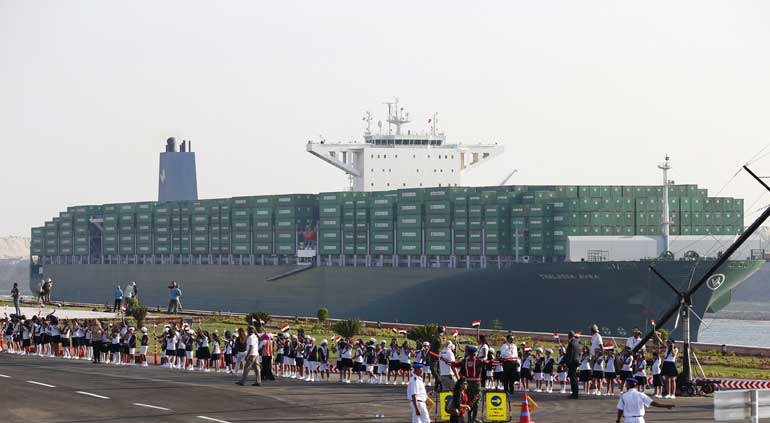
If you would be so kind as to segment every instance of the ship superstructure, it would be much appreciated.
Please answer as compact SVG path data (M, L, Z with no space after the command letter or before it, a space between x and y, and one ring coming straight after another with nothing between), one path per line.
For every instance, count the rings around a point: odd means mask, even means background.
M497 144L474 144L448 143L445 134L438 129L438 117L435 113L429 120L430 130L425 132L414 132L401 127L411 122L409 114L405 112L397 100L387 104L389 110L384 125L381 120L375 133L371 127L373 116L367 112L364 118L366 126L362 142L330 142L323 140L317 142L309 141L306 148L308 152L343 171L349 176L351 191L378 191L408 188L433 187L456 187L462 185L462 175L483 165L504 152L504 146Z

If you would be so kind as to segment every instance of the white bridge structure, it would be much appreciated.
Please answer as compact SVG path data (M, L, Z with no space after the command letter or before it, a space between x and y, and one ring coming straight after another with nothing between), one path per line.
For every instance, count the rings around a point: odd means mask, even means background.
M388 107L387 126L384 130L382 121L378 121L378 131L374 134L371 129L372 117L368 111L363 119L366 123L363 143L357 142L330 143L325 140L314 142L309 140L306 148L308 152L343 171L348 175L351 191L378 191L405 188L461 186L461 179L464 174L484 164L503 153L504 146L496 144L448 144L444 133L437 130L437 114L433 115L430 120L430 131L426 133L418 133L408 130L404 132L401 126L410 122L408 113L404 112L397 99L393 102L385 103Z

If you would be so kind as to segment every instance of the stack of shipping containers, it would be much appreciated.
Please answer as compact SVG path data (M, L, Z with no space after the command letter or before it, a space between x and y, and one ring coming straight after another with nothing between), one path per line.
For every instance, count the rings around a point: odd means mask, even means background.
M253 198L252 211L252 219L253 217L252 227L253 253L259 255L272 255L275 251L274 240L275 204L274 197L268 196L262 196ZM235 216L235 204L233 204L232 214ZM222 229L229 227L223 224ZM230 238L235 241L234 234Z
M73 255L74 251L73 224L73 218L71 212L61 212L59 215L59 229L58 233L59 239L59 255Z
M450 191L450 198L454 215L452 221L454 254L460 256L467 256L469 252L468 223L469 212L468 201L469 194L473 192L473 188L452 188Z
M119 254L118 245L118 210L119 204L108 204L103 206L103 218L102 254L107 256Z
M157 255L167 255L172 253L171 209L172 211L171 203L159 203L154 205L152 235L153 233L153 252Z
M398 192L392 191L385 191L371 193L369 215L370 222L369 227L369 253L372 255L393 255L395 251L394 246L393 234L395 229L395 209L398 199Z
M316 231L320 255L343 255L462 256L518 256L553 257L558 260L566 256L568 236L654 236L660 234L663 220L662 186L507 186L471 188L424 188L377 192L343 192L247 197L189 202L131 203L71 207L32 232L32 254L46 256L83 256L91 254L116 255L221 254L294 255L305 231ZM743 229L743 200L724 197L708 197L707 191L694 185L674 185L669 188L670 234L675 235L735 235ZM103 218L101 235L89 222L92 217Z
M295 255L300 241L298 237L300 234L308 230L315 230L315 220L317 217L317 196L308 194L294 194L290 195L275 196L275 238L276 254L285 255Z
M338 192L336 193L327 193L319 195L319 231L318 235L319 247L319 253L323 255L337 255L342 254L343 249L343 245L351 245L354 251L355 243L355 230L343 231L343 222L355 225L355 207L354 202L348 193Z
M423 190L425 214L425 235L426 241L424 254L434 256L445 256L452 255L452 220L453 216L452 211L452 204L449 188L430 188Z
M417 189L405 189L398 191L398 198L396 207L397 213L396 218L396 253L399 255L412 255L417 256L422 255L427 248L427 243L425 238L430 230L426 226L425 208L423 202L423 190ZM392 236L392 232L382 232L376 240L378 242L390 241Z

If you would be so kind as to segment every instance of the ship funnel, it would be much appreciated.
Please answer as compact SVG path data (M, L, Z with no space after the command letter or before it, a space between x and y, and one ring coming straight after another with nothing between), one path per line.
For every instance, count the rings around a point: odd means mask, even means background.
M195 154L190 149L190 143L184 140L181 145L181 150L177 151L175 137L171 137L166 140L166 147L165 152L160 152L159 169L158 192L158 202L177 201L194 201L198 199L197 188L197 180Z

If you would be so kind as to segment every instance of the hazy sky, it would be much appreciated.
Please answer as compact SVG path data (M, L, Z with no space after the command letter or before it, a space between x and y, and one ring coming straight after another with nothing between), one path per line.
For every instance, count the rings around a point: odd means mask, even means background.
M676 183L696 183L716 193L744 162L770 142L770 3L759 1L644 1L363 2L359 1L202 2L0 1L0 234L30 235L28 230L73 205L156 200L158 156L168 135L192 140L197 157L200 198L344 189L346 176L304 151L307 139L354 140L363 134L362 112L369 110L382 119L383 102L397 95L415 120L410 129L426 129L428 115L439 111L440 125L452 142L499 141L508 152L466 178L467 185L495 185L513 168L519 169L510 184L659 184L661 176L655 166L667 152L672 158ZM762 195L762 188L741 174L721 194L745 198L748 206ZM754 165L759 173L770 176L770 156ZM765 194L749 213L770 200Z

